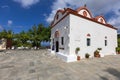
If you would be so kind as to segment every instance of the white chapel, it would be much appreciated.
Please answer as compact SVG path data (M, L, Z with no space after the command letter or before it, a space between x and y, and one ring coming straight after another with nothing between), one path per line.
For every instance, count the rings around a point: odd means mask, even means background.
M72 62L77 60L77 56L79 55L81 59L85 58L85 54L87 53L90 54L90 57L94 57L94 51L98 49L99 48L101 49L100 52L101 57L103 57L107 55L112 55L116 54L115 48L117 47L117 28L116 28L111 25L107 23L103 16L99 16L93 17L90 11L84 6L85 7L81 7L76 10L75 10L68 8L64 8L63 10L59 10L57 11L53 21L52 20L51 27L51 53L52 53L59 57L66 62ZM76 52L76 48L79 48L80 50L76 56L75 50Z

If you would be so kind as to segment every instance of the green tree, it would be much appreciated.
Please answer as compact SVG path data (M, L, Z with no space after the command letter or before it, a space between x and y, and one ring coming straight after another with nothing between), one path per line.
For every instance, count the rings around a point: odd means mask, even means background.
M17 47L21 45L19 44L23 45L22 44L19 38L19 34L14 34L13 37L13 45Z
M6 31L8 30L4 30L0 32L0 38L6 38L8 40L12 40L13 46L17 46L15 47L22 46L29 46L36 47L34 46L39 47L41 47L41 45L40 45L42 41L50 41L50 27L47 27L42 24L38 24L40 25L35 26L37 25L33 25L32 28L25 32L26 31L23 31L17 34L15 34L10 30Z
M31 29L29 29L28 33L30 37L29 39L32 43L32 46L35 47L36 46L37 47L41 47L40 43L43 41L49 41L50 39L50 28L48 27L43 26L45 25L39 24L38 26L34 25Z
M118 38L120 38L120 34L118 34Z
M0 32L0 38L13 39L13 34L15 34L11 31L13 30L7 30L9 31L5 30L2 30L4 31Z
M33 47L35 47L36 45L37 49L40 45L40 43L39 45L41 37L39 36L38 29L36 25L34 25L31 30L30 28L28 32L29 38L29 39L31 42Z
M118 39L118 47L120 47L120 34L117 35Z
M26 32L22 31L23 32L20 32L19 36L18 36L20 40L22 43L22 45L26 44L29 38L28 34Z
M7 36L7 32L8 31L4 30L0 32L0 39L3 38L7 38L6 34Z
M11 31L13 30L10 30L6 31L8 30L4 30L0 32L0 38L4 38L7 39L7 46L6 44L7 48L6 46L7 50L9 47L11 50L12 44L13 34L15 34Z

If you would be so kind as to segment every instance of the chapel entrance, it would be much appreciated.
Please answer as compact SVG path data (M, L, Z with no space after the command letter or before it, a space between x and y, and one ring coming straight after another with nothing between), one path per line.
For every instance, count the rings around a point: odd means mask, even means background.
M59 52L59 43L60 42L56 41L56 52Z
M55 49L56 47L55 51L58 52L59 52L59 38L60 34L59 31L56 31L54 37L55 35L55 42L56 40L55 45Z

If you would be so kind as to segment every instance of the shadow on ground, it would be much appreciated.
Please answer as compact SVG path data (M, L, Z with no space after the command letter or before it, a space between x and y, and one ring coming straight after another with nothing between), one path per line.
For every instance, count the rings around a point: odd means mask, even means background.
M105 77L101 77L103 76L99 77L103 80L110 80Z
M113 68L109 68L103 71L105 71L106 72L115 77L116 77L116 79L120 80L120 71L117 70ZM99 77L103 80L108 80L110 79L105 76L101 76Z

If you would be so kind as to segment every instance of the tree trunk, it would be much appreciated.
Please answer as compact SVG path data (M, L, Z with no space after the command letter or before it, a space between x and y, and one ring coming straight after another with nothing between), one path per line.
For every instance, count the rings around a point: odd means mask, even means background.
M12 39L7 39L6 49L11 49L12 47Z

